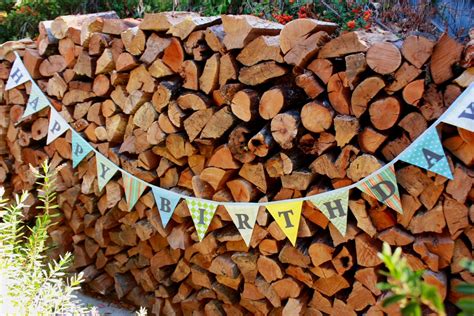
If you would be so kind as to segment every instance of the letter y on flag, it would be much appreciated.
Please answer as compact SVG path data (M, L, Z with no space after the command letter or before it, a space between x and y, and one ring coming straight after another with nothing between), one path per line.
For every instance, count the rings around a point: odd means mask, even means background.
M224 206L228 212L246 244L248 248L249 247L259 208L259 205L254 203L250 204L241 203L237 204L224 204Z
M108 159L101 154L97 152L96 153L96 162L98 182L98 187L99 191L103 191L102 190L105 186L115 174L118 170L118 167Z

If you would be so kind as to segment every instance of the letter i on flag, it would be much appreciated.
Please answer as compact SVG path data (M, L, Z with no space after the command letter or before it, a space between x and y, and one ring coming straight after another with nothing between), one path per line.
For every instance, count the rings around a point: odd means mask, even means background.
M135 177L125 172L122 172L122 176L125 193L129 211L131 211L134 206L143 193L147 186L146 183Z
M96 152L96 165L97 169L98 185L99 191L103 191L102 190L105 186L115 174L118 170L118 167L100 153Z
M437 132L435 126L432 126L416 139L414 143L400 155L400 160L417 166L439 174L447 178L453 179L453 177L448 162L443 149Z
M50 103L48 99L43 93L34 81L32 81L32 84L29 98L24 112L22 118L24 118L37 112L38 112L43 109L50 105Z
M60 136L69 129L69 125L68 124L60 114L52 107L50 109L50 117L48 130L47 141L47 145L48 145L53 141Z
M217 208L218 204L211 201L192 198L186 198L186 202L194 223L199 240L200 241L203 239L211 222Z
M152 186L152 190L155 200L157 207L159 211L163 227L166 227L180 199L180 196L170 191L165 190L155 186Z
M319 194L309 198L309 199L330 221L343 236L345 236L347 227L347 212L348 206L349 190L336 190L328 192Z
M249 247L259 208L259 204L248 204L241 203L237 204L223 204L228 212L246 244L248 248Z
M288 202L284 202L276 204L269 204L265 206L269 211L279 226L283 231L294 247L295 246L298 232L301 214L302 206L303 201L292 201Z
M469 85L469 86L453 103L448 110L449 111L445 117L442 121L461 128L474 132L474 82Z
M75 168L93 149L91 145L80 136L77 132L73 131L72 132L72 153L73 167Z
M21 60L20 56L15 51L16 58L14 62L10 73L8 79L7 83L5 87L5 91L11 89L28 81L32 79L31 78L27 70Z
M396 178L395 171L393 165L389 167L384 169L380 172L365 179L363 183L357 186L361 191L375 198L397 212L403 214Z

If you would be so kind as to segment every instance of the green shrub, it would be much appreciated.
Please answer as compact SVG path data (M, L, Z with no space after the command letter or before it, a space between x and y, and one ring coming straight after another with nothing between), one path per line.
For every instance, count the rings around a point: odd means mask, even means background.
M55 203L55 178L57 170L52 170L45 161L41 167L41 171L31 168L39 182L38 199L42 204L37 207L42 213L36 217L35 225L31 227L26 226L22 221L22 212L28 197L28 192L17 195L12 203L3 198L4 190L0 187L0 311L5 314L20 315L55 314L80 314L92 312L77 303L74 291L78 289L81 282L83 282L82 275L71 275L66 271L70 268L73 259L71 253L68 252L57 261L49 259L45 254L48 249L48 230L52 225L55 209L59 208Z
M387 277L387 282L377 283L378 287L382 290L391 292L391 295L384 299L383 306L388 306L396 303L400 304L402 316L422 316L422 306L427 306L441 316L446 315L441 297L437 290L434 286L427 283L422 280L423 270L417 271L413 271L408 264L406 258L401 257L402 251L399 247L393 252L388 244L384 243L382 253L378 254L379 258L383 261L388 271L380 272Z
M469 299L469 297L462 298L457 302L457 306L463 311L458 316L463 316L474 315L474 300L471 295L474 295L474 284L462 283L455 287L455 290L460 293L471 296ZM474 273L474 261L465 259L460 261L460 265L472 274Z

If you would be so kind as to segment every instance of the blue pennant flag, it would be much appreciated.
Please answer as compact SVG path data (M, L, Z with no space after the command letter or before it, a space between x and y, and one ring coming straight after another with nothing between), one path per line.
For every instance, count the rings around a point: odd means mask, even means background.
M72 154L73 166L74 168L93 150L92 146L77 133L78 132L73 131L72 134Z
M159 211L163 227L166 227L177 205L180 200L180 196L172 191L165 190L161 188L155 186L151 186L157 207Z
M453 180L453 177L448 162L438 135L435 126L430 128L411 144L405 152L401 153L400 160L417 166L436 173Z

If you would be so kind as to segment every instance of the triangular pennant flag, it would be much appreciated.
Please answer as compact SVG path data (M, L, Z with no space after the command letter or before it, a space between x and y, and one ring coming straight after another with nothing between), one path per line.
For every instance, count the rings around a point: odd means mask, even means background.
M96 153L96 163L97 169L98 185L99 191L103 191L102 190L109 181L115 174L119 169L117 166L108 159L101 154L97 152Z
M52 107L50 109L50 117L48 129L47 141L47 145L48 145L53 141L60 136L69 129L69 125L68 124L60 114Z
M401 214L403 214L403 212L396 179L395 170L393 166L386 168L380 172L368 177L359 185L356 187L363 192L375 198L389 207Z
M217 208L218 204L211 201L192 198L186 198L186 202L194 223L199 240L201 241L204 237L211 222Z
M74 130L72 133L72 153L73 167L75 168L93 149L93 147L76 132Z
M470 131L474 133L474 83L471 83L467 89L452 103L445 116L442 121Z
M173 192L165 190L155 186L152 186L152 190L160 215L163 227L166 227L180 199L179 195Z
M50 105L50 103L48 99L40 89L34 81L32 81L32 83L30 95L24 112L22 118L24 118L37 112L38 112L43 109Z
M241 235L247 246L249 247L259 208L259 204L250 204L240 203L238 204L224 204L224 205Z
M125 193L126 199L128 206L130 212L134 206L143 193L147 186L146 183L135 177L125 172L122 172L122 176Z
M345 190L341 189L343 190L339 190L322 193L311 197L309 199L331 222L338 230L344 237L346 233L347 223L347 215L348 205L349 189Z
M11 69L6 86L5 85L5 90L7 90L11 89L28 81L32 79L31 78L27 70L21 60L20 56L15 52L16 58Z
M417 138L400 156L400 160L417 166L439 174L449 179L453 179L451 171L437 132L434 125Z
M283 202L275 204L269 204L265 206L269 211L279 226L293 245L295 247L298 232L301 214L302 206L303 201L291 201L287 202Z

